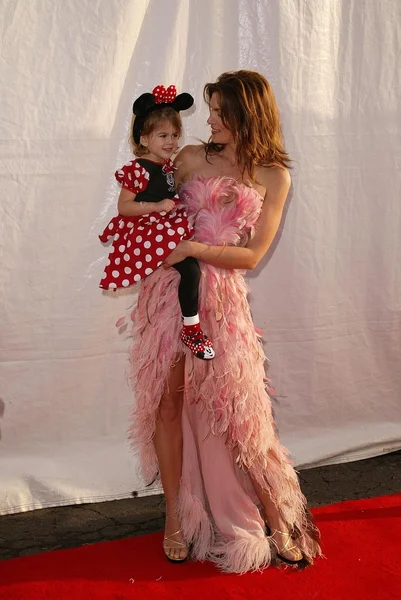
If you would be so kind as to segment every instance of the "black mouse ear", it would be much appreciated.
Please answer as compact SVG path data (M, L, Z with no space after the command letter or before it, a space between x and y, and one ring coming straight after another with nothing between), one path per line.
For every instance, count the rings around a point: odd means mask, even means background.
M193 105L194 101L193 97L188 93L181 93L175 98L171 104L171 107L178 112L189 109L192 105Z
M154 95L150 93L145 93L138 97L135 101L133 105L133 114L136 116L145 116L156 104Z

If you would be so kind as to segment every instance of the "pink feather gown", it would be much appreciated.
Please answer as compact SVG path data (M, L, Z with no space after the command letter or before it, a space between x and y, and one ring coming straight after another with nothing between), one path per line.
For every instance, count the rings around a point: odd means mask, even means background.
M309 516L296 474L290 463L287 450L280 444L273 419L264 366L266 358L252 320L242 271L221 269L201 262L200 311L201 325L214 342L216 357L211 361L198 360L180 341L181 316L177 293L179 274L173 269L160 268L140 283L138 302L133 319L133 341L130 351L130 376L136 400L130 430L130 440L138 458L143 477L148 484L158 478L158 465L153 443L157 411L171 367L181 355L185 355L186 369L183 416L183 468L178 507L184 539L192 545L192 557L198 560L213 560L223 571L241 573L269 566L276 550L265 534L265 525L249 474L266 489L288 525L295 528L297 544L310 561L320 553L316 530ZM195 231L194 240L211 244L244 246L252 235L261 209L262 199L254 189L229 178L205 178L196 176L183 186L180 193Z

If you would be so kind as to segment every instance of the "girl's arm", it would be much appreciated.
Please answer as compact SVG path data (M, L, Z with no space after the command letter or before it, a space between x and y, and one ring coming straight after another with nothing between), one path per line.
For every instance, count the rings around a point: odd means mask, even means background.
M122 187L118 201L118 212L123 216L129 217L140 216L145 214L149 214L153 212L163 212L161 211L170 212L175 206L174 200L169 199L165 199L159 202L136 202L134 201L136 194Z
M284 206L291 183L291 179L288 171L280 167L261 168L257 175L258 181L266 190L262 210L256 226L256 232L253 238L246 247L224 246L209 245L192 241L184 241L179 244L168 257L165 262L165 266L170 266L182 260L189 255L199 260L217 267L228 269L241 269L250 270L255 268L269 248L277 232L281 219Z

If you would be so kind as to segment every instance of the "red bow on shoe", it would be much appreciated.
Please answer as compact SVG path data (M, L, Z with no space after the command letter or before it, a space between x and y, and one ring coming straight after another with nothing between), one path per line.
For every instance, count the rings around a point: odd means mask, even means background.
M176 85L170 85L167 89L162 85L158 85L153 89L152 93L155 98L156 104L166 103L170 103L174 101L177 95Z

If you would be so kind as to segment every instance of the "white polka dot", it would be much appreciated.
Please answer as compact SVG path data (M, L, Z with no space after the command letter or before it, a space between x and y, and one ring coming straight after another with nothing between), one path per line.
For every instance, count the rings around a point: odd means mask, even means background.
M164 224L164 225L166 228L170 228L171 227L171 223L166 221Z
M111 263L110 259L108 259L106 263L106 266L109 266Z
M112 276L115 278L119 277L120 274L118 270L113 270L112 272Z
M134 173L137 178L138 176L139 178L140 174L139 170L135 170Z
M139 261L135 263L135 267L138 269L142 268L142 263L143 262Z
M128 241L127 246L128 249L131 245L131 241Z
M127 223L128 228L132 228L134 224L132 222L128 222L128 225Z
M132 181L132 177L131 173L128 173L128 178L131 182Z
M131 274L132 270L130 267L126 267L125 266L124 271L126 274Z
M159 267L162 263L164 261L160 261L157 263L157 267Z
M157 220L156 217L152 216L150 216L150 222L155 222Z
M163 240L163 236L161 235L157 235L155 239L157 242L161 242Z
M126 245L121 245L120 244L119 249L120 252L124 252L126 247L124 246Z
M180 226L177 230L178 234L183 235L185 232L185 230L181 227Z
M143 226L139 226L138 229L138 230L143 231L144 229L144 227Z
M169 242L168 245L169 249L173 249L175 248L177 244L173 241Z
M117 284L115 283L110 283L109 285L109 289L113 289L117 288Z
M145 241L144 246L144 247L148 249L149 248L151 247L151 242L147 241Z
M157 248L156 250L156 254L160 256L164 254L164 249L162 248Z
M146 276L147 275L150 275L153 271L153 269L149 268L148 267L145 271Z
M139 256L140 254L140 250L139 248L135 248L133 252L134 252L134 255Z
M171 236L175 235L175 233L173 229L168 229L167 232L167 234Z
M118 265L119 265L121 261L122 260L118 257L117 259L116 257L115 264Z
M159 223L158 225L157 223L156 229L161 230L164 228L163 224Z
M117 241L118 240L120 236L119 233L116 233L114 237L114 240Z
M122 221L119 223L119 227L120 229L124 228L125 224L124 221Z
M130 255L126 253L125 255L124 253L124 257L123 257L125 261L129 261L130 259Z
M105 272L102 277L102 279L104 279L108 276L107 275Z
M182 218L177 218L176 221L176 223L178 223L182 222Z
M115 249L113 245L110 249L110 253L114 253L115 251Z
M142 236L137 236L136 238L136 242L139 243L143 242L142 241Z
M150 262L152 260L152 256L148 254L145 256L145 258L146 262Z
M137 273L134 277L134 281L139 281L141 278L142 277L138 274Z
M125 288L126 287L129 285L129 281L128 279L124 279L122 282L122 284Z
M113 223L110 223L108 226L108 227L110 230L113 229L114 226Z
M123 237L124 240L126 240L128 236L128 233L125 233Z

